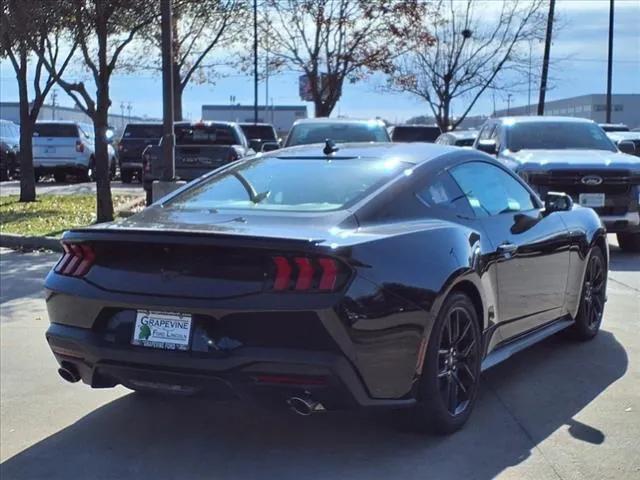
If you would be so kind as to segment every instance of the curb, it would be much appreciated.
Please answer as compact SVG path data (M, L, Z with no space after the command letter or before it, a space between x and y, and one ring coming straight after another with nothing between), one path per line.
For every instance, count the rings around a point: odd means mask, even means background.
M5 247L14 249L29 250L35 250L44 249L56 252L63 252L63 250L59 238L51 237L28 236L6 233L2 233L0 236L0 247Z

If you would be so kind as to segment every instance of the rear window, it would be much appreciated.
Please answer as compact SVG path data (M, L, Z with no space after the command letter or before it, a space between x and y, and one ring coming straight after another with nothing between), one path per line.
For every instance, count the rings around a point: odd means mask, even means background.
M241 125L241 128L245 134L248 139L252 139L271 140L275 141L276 139L275 133L273 128L268 126L252 125Z
M47 137L79 137L78 126L71 124L42 124L36 123L34 130L34 136Z
M455 141L455 145L458 146L473 146L475 139L473 138L470 138L466 139L459 139Z
M434 142L441 134L439 127L407 127L399 126L394 128L392 135L392 141L397 142Z
M241 144L233 128L226 126L197 125L193 126L175 126L176 145L237 145Z
M322 159L284 159L271 157L251 159L211 177L174 198L168 203L171 207L185 209L241 209L283 211L327 211L345 208L385 183L405 169L410 168L409 164L398 161L367 159L336 159L329 161Z
M388 142L389 138L388 134L384 126L376 122L350 123L328 123L315 122L299 124L294 126L289 135L286 146L303 145L317 143L324 143L326 139L330 139L337 143L354 142Z
M162 136L163 127L160 124L156 125L142 125L130 124L126 126L123 136L123 138L150 139L159 140Z

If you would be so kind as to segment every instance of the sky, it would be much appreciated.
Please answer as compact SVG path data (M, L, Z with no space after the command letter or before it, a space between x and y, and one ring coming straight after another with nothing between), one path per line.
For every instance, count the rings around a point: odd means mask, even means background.
M585 94L606 93L609 0L557 0L556 17L563 26L554 36L550 58L560 60L552 65L550 75L553 79L552 90L547 93L547 101ZM358 83L345 85L342 97L333 114L359 118L381 117L394 122L400 122L418 115L429 114L428 106L418 98L408 94L383 93L380 89L385 80L380 74ZM640 0L615 0L615 19L613 93L640 93ZM132 103L132 115L161 117L161 77L145 72L134 75L113 75L111 86L111 94L114 113L119 113L121 102ZM200 119L202 104L228 104L232 95L240 104L253 105L253 79L250 75L235 74L219 79L216 84L192 85L187 88L183 100L183 111L186 118ZM307 105L309 115L313 115L313 104L300 101L298 94L298 72L292 72L269 77L269 101L279 105ZM14 72L8 61L2 60L0 67L0 100L5 101L17 101L18 95ZM527 87L516 91L499 93L495 99L497 109L506 108L507 93L512 93L511 106L527 104ZM484 94L470 114L487 114L493 111L493 99L491 94ZM73 102L59 89L58 104L73 107ZM265 82L260 82L259 101L263 105L265 97ZM454 114L466 107L461 101L453 105ZM532 55L541 57L543 46L538 44ZM533 85L533 99L537 98L537 85Z

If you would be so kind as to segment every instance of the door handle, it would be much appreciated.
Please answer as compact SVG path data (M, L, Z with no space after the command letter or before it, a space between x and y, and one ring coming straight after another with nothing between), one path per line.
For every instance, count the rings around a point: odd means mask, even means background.
M503 255L504 256L509 257L511 256L517 251L518 247L516 244L509 243L505 242L498 246L497 249L498 253Z

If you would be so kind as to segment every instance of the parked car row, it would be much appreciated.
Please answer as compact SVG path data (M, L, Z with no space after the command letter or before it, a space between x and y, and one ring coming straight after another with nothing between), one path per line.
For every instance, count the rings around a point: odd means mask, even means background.
M19 126L11 122L0 119L0 180L4 181L15 176L19 169L18 160L18 156L20 148L20 133Z

